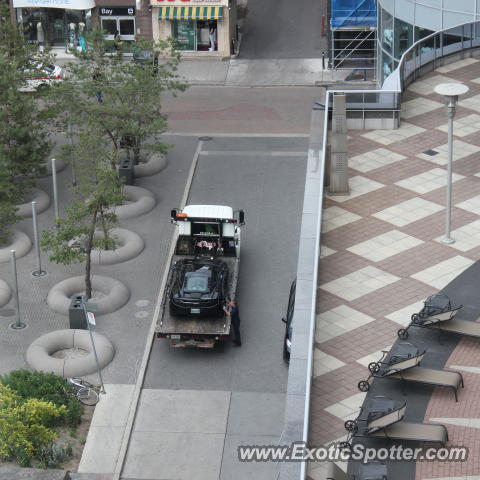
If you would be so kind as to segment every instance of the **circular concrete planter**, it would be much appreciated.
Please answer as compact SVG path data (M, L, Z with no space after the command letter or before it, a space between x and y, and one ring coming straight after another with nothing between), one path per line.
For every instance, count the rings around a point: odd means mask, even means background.
M54 331L41 336L30 345L26 353L26 359L27 363L33 370L56 374L65 378L82 376L97 372L97 367L88 330L67 329ZM96 332L92 332L99 363L101 369L109 364L115 355L115 349L112 343L104 336ZM56 358L51 356L62 349L80 349L88 353L84 356L73 358Z
M56 158L56 167L57 173L61 171L66 167L66 163L63 159L59 158ZM52 174L52 168L51 159L49 159L43 164L46 166L46 170L47 172L45 176L53 175Z
M0 307L2 307L6 305L10 300L11 296L11 290L9 285L4 281L0 279Z
M149 212L156 204L155 198L152 192L144 188L126 185L124 188L124 192L126 204L115 207L115 213L118 219L126 219L136 217Z
M46 192L38 188L34 188L31 192L29 196L28 201L18 206L17 214L23 217L32 217L32 211L31 202L36 200L36 209L37 215L47 210L50 204L50 198Z
M101 249L92 251L91 258L93 264L109 265L123 262L133 258L140 254L144 248L144 241L139 235L134 232L120 228L112 229L111 235L117 246L114 250L105 250ZM95 232L95 237L103 237L103 232Z
M11 257L11 250L15 250L16 256L17 259L22 257L26 255L30 250L32 246L32 243L29 237L24 233L13 228L11 238L11 244L5 247L0 248L0 263L3 263L9 261Z
M99 315L113 312L119 309L128 302L130 295L128 288L121 282L110 277L93 275L92 280L92 288L93 298L89 301L97 305L97 309L94 313ZM68 315L72 295L81 295L85 293L84 275L67 279L55 285L49 292L47 298L47 302L51 309L62 314Z
M167 166L167 159L165 154L159 153L155 153L150 156L147 161L143 162L141 160L139 164L134 166L134 173L135 177L142 177L156 174L158 173Z

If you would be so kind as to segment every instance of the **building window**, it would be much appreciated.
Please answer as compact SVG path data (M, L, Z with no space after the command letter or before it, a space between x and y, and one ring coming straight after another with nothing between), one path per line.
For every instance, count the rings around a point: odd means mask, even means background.
M394 47L394 57L399 60L403 54L413 43L413 26L399 19L395 19L395 31L394 38L395 36Z
M173 23L173 36L176 41L176 47L178 50L189 51L213 51L217 50L217 20L175 20Z

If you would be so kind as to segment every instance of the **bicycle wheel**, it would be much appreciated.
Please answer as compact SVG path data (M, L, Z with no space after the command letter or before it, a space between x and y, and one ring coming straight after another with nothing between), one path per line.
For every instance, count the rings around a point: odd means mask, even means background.
M77 397L79 401L85 405L90 406L97 404L99 400L99 396L97 392L93 389L89 387L83 387L85 388L80 388L77 393Z

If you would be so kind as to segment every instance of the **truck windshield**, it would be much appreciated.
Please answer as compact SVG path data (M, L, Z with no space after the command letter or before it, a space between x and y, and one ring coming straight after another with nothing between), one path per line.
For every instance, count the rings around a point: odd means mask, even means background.
M220 236L220 227L218 223L196 222L192 223L192 234L198 236Z

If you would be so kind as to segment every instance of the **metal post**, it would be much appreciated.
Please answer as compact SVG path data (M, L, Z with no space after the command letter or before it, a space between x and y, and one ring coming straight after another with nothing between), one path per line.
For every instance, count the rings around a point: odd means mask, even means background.
M466 93L470 90L466 85L459 83L443 83L434 87L434 92L444 97L447 105L448 121L448 154L446 186L446 209L445 232L445 236L440 240L446 244L451 244L456 241L451 236L451 219L452 197L452 180L453 158L453 122L455 115L455 109L459 96Z
M15 250L11 250L11 260L12 272L14 291L14 298L16 315L17 319L15 323L10 324L11 329L22 329L26 327L26 324L22 323L20 320L19 298L18 291L18 281L17 276L16 259Z
M454 97L450 97L447 104L448 116L448 153L447 176L446 201L446 214L445 235L441 242L449 244L456 242L451 236L451 219L452 197L452 175L453 153L453 121L455 114L456 99Z
M55 224L58 228L59 211L58 206L58 193L57 188L56 163L56 159L52 158L51 162L52 168L52 178L53 186L54 206Z
M85 299L82 295L82 304L84 313L85 321L86 322L90 337L91 341L98 372L99 377L101 385L101 393L105 394L106 393L101 372L95 345L91 328L88 318L88 313L86 309Z
M71 168L72 174L72 185L76 187L77 182L75 164L74 156L70 155ZM69 138L70 138L71 147L73 148L73 144L72 129L71 122L68 122L68 126L67 126Z
M33 225L34 241L37 258L37 270L31 273L34 276L44 276L47 272L42 269L41 264L40 246L39 242L38 229L38 225L36 209L36 201L31 201L32 209L32 215Z
M322 51L322 70L325 70L325 53L326 52Z

